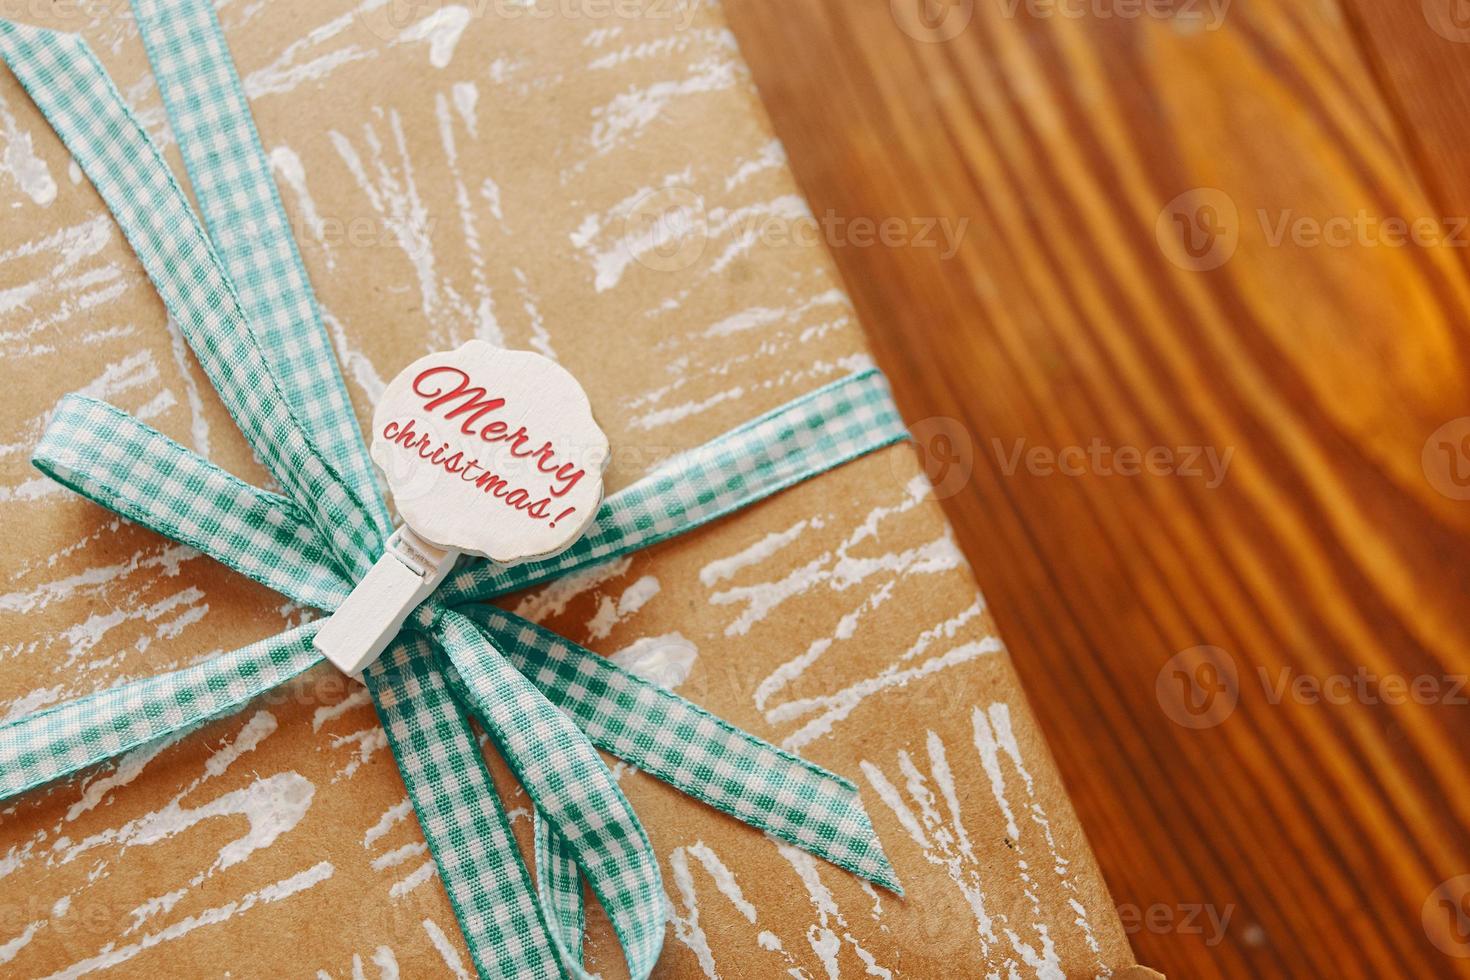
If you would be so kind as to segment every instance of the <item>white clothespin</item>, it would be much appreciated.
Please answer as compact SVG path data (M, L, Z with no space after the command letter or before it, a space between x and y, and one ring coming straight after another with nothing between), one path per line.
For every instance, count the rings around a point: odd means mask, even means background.
M407 618L442 582L454 565L460 553L454 550L442 549L424 540L407 527L400 527L388 540L383 554L317 633L314 647L346 674L355 677L378 658L391 640L398 634Z
M355 677L376 660L412 613L443 581L461 553L478 555L502 565L553 556L579 539L596 514L602 495L602 473L608 458L608 440L594 420L585 391L562 366L536 353L506 350L477 339L455 350L427 355L407 366L385 389L374 412L371 456L383 471L404 525L391 536L380 558L318 632L313 645L343 671Z

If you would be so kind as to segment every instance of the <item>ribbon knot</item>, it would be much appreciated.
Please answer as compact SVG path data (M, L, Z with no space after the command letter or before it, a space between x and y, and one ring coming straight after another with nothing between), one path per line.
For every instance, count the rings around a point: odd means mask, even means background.
M710 715L676 694L486 600L547 581L690 530L906 436L880 374L870 370L837 380L683 455L605 501L587 534L553 559L508 568L462 561L363 675L479 974L483 976L588 976L581 958L584 880L607 912L634 977L647 977L658 957L665 930L665 899L654 849L599 749L760 830L896 892L900 889L852 783ZM104 199L232 416L284 493L256 489L109 404L75 394L61 400L32 458L43 473L128 519L189 545L303 605L330 612L342 602L379 554L392 526L209 0L154 0L138 10L140 29L210 233L206 233L161 156L86 45L75 37L0 21L0 52ZM167 674L144 678L0 725L0 800L229 713L322 662L312 645L320 620ZM527 870L469 719L476 720L533 801L535 880Z

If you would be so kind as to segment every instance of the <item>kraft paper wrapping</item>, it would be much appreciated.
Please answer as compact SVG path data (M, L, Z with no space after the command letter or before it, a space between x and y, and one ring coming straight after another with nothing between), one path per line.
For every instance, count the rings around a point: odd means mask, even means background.
M361 419L385 380L418 355L476 337L552 355L581 379L615 448L608 489L617 490L671 455L869 362L859 328L772 137L732 36L714 6L661 0L407 5L228 0L218 8ZM662 859L671 919L661 976L1096 976L1130 968L1127 941L983 601L907 445L850 464L697 533L511 599L510 607L656 678L729 720L855 780L908 894L900 901L622 766L619 777ZM0 975L464 977L469 961L366 693L325 666L235 716L0 809ZM0 404L0 533L6 543L0 611L0 714L17 715L261 639L312 615L206 559L116 518L46 481L27 461L52 404L73 389L112 401L256 484L265 480L102 205L14 79L0 68ZM126 2L111 0L2 11L30 23L84 33L181 176L183 172ZM615 941L593 907L588 940L594 966L610 977L623 972ZM499 766L496 776L523 835L531 827L525 798Z

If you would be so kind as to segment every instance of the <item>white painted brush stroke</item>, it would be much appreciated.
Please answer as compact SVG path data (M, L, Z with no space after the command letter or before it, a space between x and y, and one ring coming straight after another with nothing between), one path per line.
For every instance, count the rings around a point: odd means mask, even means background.
M668 634L644 637L611 655L611 661L642 678L670 690L676 689L687 680L699 655L698 647L677 631Z
M670 35L649 40L641 40L606 53L587 63L585 67L591 71L607 70L641 61L664 60L680 55L692 48L699 50L716 50L721 48L734 52L736 48L734 36L727 30L716 28L691 29L689 23L700 0L670 0L666 16L671 15L679 20L675 31ZM588 43L584 38L584 46L600 46Z
M361 388L369 403L376 403L387 385L370 359L352 344L352 337L339 319L323 307L321 311L323 322L331 335L340 363L345 367L347 375Z
M892 980L893 972L878 963L875 956L853 936L832 892L821 880L818 861L813 855L784 843L778 843L778 851L797 873L818 918L806 931L808 943L821 962L829 980L836 980L840 975L838 956L845 942L864 964L866 975Z
M308 31L304 35L285 47L271 63L246 75L242 84L250 99L255 100L267 95L289 93L306 83L319 83L343 66L378 57L378 50L351 43L341 44L323 51L327 44L352 31L361 29L362 14L383 6L392 0L365 0L353 9Z
M711 878L717 890L747 922L754 926L757 922L757 909L744 895L735 875L714 850L702 841L697 840L691 844L675 848L670 854L669 863L673 873L673 883L678 893L678 902L671 896L667 896L668 916L675 937L694 953L704 976L710 980L720 979L707 934L702 927L698 896L690 863L692 857ZM787 962L790 976L801 977L806 975L795 968L795 962L774 933L767 930L759 934L757 941L761 949L778 953ZM678 911L678 904L683 906L683 915Z
M245 834L220 846L215 862L202 876L239 864L297 826L311 805L316 790L311 782L292 770L256 779L240 789L234 790L196 807L187 807L182 802L188 792L179 794L162 807L115 828L108 828L75 843L64 837L57 840L53 846L60 863L69 863L92 849L105 844L125 847L154 845L170 839L210 819L223 816L243 816L249 828ZM205 773L221 772L240 755L251 750L276 729L276 720L269 712L260 711L249 720L231 745L210 759Z
M86 779L81 796L68 810L65 819L70 823L106 800L113 790L129 785L142 773L144 769L166 749L184 737L184 733L178 733L129 752L118 758L113 769L109 772Z
M396 43L428 42L430 51L429 56L430 64L437 69L446 68L452 59L461 38L472 17L471 9L455 4L440 6L427 16L411 25L400 33Z
M0 353L11 358L55 353L61 340L56 329L86 314L93 314L121 296L142 280L125 274L120 267L110 262L106 253L114 241L105 219L90 219L0 253L0 283L17 283L0 288L0 316L7 317L8 327L0 333ZM49 261L50 267L38 275L32 267L35 259ZM102 324L100 330L117 329L117 324Z
M397 866L427 853L427 844L421 841L406 844L380 855L372 860L371 865L374 871L380 871Z
M788 323L795 322L810 310L825 306L835 306L845 312L851 309L846 296L840 290L832 289L820 293L790 307L776 307L756 306L728 315L705 329L702 336L709 339L729 336L748 331L774 323Z
M46 206L55 200L58 188L47 164L35 152L30 133L22 131L4 98L0 96L0 128L5 138L5 147L0 163L27 196L37 205Z
M730 587L711 596L710 601L716 605L738 604L745 607L726 629L727 636L744 635L788 600L821 586L836 591L845 591L880 573L899 574L932 574L963 567L963 559L949 534L922 545L873 556L859 556L852 554L857 546L876 535L878 525L888 518L910 511L927 498L930 488L926 479L919 475L906 487L904 497L898 504L878 506L868 513L862 523L835 549L823 552L774 581Z
M602 596L597 611L587 625L589 636L594 639L604 638L610 634L614 627L637 612L660 591L661 587L657 578L645 575L626 588L616 600L609 596Z
M271 170L278 180L282 182L294 193L306 228L316 239L321 248L329 270L335 268L335 256L326 231L326 225L307 186L305 168L300 158L293 149L285 145L279 145L271 150L268 157Z
M391 948L385 945L379 945L373 955L373 961L380 971L380 980L399 980L400 972L396 957Z
M0 945L0 964L8 963L16 957L32 940L38 931L47 923L43 921L30 922L19 935Z
M352 777L375 755L388 747L386 732L376 723L370 727L344 735L332 737L330 744L333 749L348 747L352 750L348 760L335 774L333 782Z
M822 517L814 517L802 520L784 530L771 532L752 545L732 555L711 561L702 568L699 574L701 582L707 587L711 587L724 580L732 577L745 568L756 565L770 558L793 542L810 527L819 529L825 525Z
M655 251L665 244L669 227L693 227L701 217L702 201L688 190L693 180L692 168L686 167L680 171L664 174L657 183L634 190L600 213L592 212L585 214L575 230L569 233L568 240L584 257L593 273L595 290L600 294L618 285L627 269L645 255ZM650 196L664 191L683 191L688 193L667 195L666 208L657 224L651 224L635 234L628 223L636 208L645 206Z
M412 802L408 799L404 799L384 812L376 823L364 833L363 842L364 848L369 848L376 842L388 834L392 828L405 820L413 811Z
M601 156L642 133L644 129L667 112L670 105L677 99L731 89L746 81L746 68L737 59L708 57L690 65L688 75L677 81L661 80L642 87L632 87L591 112L595 122L587 138L594 157ZM574 170L584 169L592 161L583 159Z
M469 263L474 295L472 302L474 306L477 337L498 345L504 345L504 338L496 317L493 300L488 282L486 263L480 235L477 212L472 203L460 161L456 131L456 112L451 110L451 101L441 93L435 96L435 113L446 160L453 180L456 202L465 244L465 255Z
M477 105L479 98L479 90L477 85L470 81L461 81L454 84L451 91L452 101L471 138L478 139ZM498 214L497 218L504 217Z
M1069 860L1060 853L1010 723L1010 706L997 701L986 708L972 707L973 745L989 781L992 800L1006 832L1006 849L998 853L1014 862L1016 875L1030 906L1032 922L1022 923L1014 914L991 916L982 882L986 873L994 873L995 856L979 855L965 821L961 800L978 801L973 793L962 793L942 739L931 729L924 739L930 770L926 777L907 750L898 750L897 761L907 798L879 767L866 759L858 765L879 797L930 864L942 868L974 916L981 960L990 976L1032 976L1048 980L1061 980L1063 974L1052 933L1055 928L1076 927L1095 957L1094 976L1110 976L1075 886L1068 873ZM1063 892L1069 892L1067 907L1073 918L1050 924L1026 853L1037 846L1033 833L1016 821L1021 808L1029 812ZM1010 799L1004 769L1007 762L1019 777L1027 801L1020 807ZM955 957L970 958L956 949Z
M781 740L782 747L792 751L799 751L812 742L830 733L836 724L846 718L863 702L877 693L906 686L911 682L983 657L994 656L1005 649L997 637L988 637L962 644L913 668L901 669L891 664L877 675L851 684L832 694L788 702L767 712L766 716L773 721L789 719L814 710L821 712L795 732Z
M117 967L143 952L184 936L202 927L221 924L257 906L281 901L311 888L332 876L336 870L330 862L322 862L222 905L210 908L145 936L137 942L118 948L109 943L102 952L49 975L45 980L71 980L92 973Z
M629 555L567 575L546 584L521 600L513 610L516 615L541 623L564 612L569 604L579 596L596 590L606 583L622 577L631 567L632 559Z
M140 571L154 571L159 579L177 578L183 563L201 556L196 550L183 545L167 544L135 554L123 561L107 565L99 565L62 578L41 582L27 588L0 595L0 612L31 613L45 608L55 602L81 597L99 597L115 582Z
M764 172L781 170L786 167L787 157L782 144L778 139L772 139L763 145L754 157L740 160L734 172L725 178L725 191L730 191L752 179L756 175Z
M123 935L129 935L140 929L153 918L170 912L190 891L187 886L148 899L130 911L133 922L123 931Z
M457 949L441 927L428 918L422 920L422 925L431 943L442 958L447 969L452 973L456 980L472 980Z
M312 727L313 732L319 732L323 725L359 708L363 708L371 705L371 696L365 687L359 687L342 700L334 704L319 707L313 712Z
M396 899L412 891L437 876L437 867L431 858L422 863L413 871L393 884L389 890L390 897Z
M424 345L429 348L454 347L473 337L504 347L506 341L497 320L486 281L474 208L469 207L446 100L436 99L442 145L455 185L463 242L461 248L470 261L475 294L464 297L450 280L439 275L435 247L436 220L425 205L419 189L415 167L400 113L395 109L375 110L375 118L385 121L392 141L386 145L374 121L363 124L361 131L362 152L352 138L338 131L328 132L328 138L360 190L379 217L379 228L385 242L401 249L413 269L420 296L422 312L430 327ZM423 146L415 146L414 151L423 152Z
M709 877L719 895L751 926L758 926L758 909L744 894L737 876L710 846L699 840L674 849L669 859L676 896L669 896L669 918L676 938L693 952L705 977L721 977L701 921L702 915L693 871L698 865ZM820 864L812 855L775 840L779 854L789 863L805 890L816 917L802 929L799 915L789 908L782 910L782 927L802 932L827 978L840 977L839 955L845 946L863 963L866 975L891 980L893 973L877 962L876 957L852 933L831 890L821 881ZM779 936L772 930L762 928L755 937L758 949L779 955L785 969L767 968L753 971L749 955L742 962L742 975L772 976L782 973L803 979L813 976L784 946Z

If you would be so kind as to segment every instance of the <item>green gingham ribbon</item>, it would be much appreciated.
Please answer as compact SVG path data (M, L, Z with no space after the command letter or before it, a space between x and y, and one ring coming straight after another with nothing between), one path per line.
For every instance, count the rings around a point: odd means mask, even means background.
M894 891L900 889L852 783L721 721L692 703L527 620L482 602L668 539L906 436L881 375L868 370L827 385L679 457L605 501L588 534L554 559L503 569L480 560L461 564L364 676L479 974L483 976L588 976L581 960L584 880L607 911L634 977L648 977L662 946L666 914L658 865L643 829L595 748L611 753L713 807ZM63 484L129 519L191 546L306 606L334 610L377 556L391 525L218 22L207 0L134 0L142 34L208 230L207 234L156 149L86 45L79 38L0 21L0 52L101 194L233 417L285 493L251 487L130 416L94 399L71 394L59 403L34 455L35 465ZM127 684L0 725L0 800L229 713L318 664L314 622L193 666ZM473 717L490 737L534 803L535 880L526 868L468 719Z

